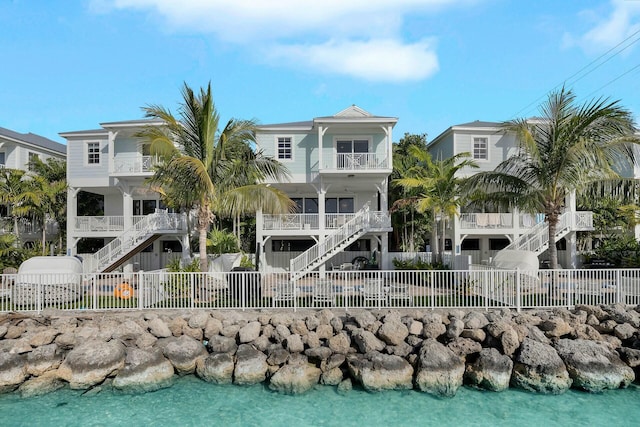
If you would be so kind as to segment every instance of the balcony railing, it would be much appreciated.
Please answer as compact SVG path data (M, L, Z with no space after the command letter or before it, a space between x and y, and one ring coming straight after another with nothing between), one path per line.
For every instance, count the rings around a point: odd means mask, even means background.
M36 220L31 220L24 218L20 218L18 221L18 231L21 236L25 236L40 235L42 232L42 225L40 221ZM0 220L0 234L13 233L15 228L13 218L7 217L2 217ZM57 234L59 231L59 227L57 222L52 220L46 220L46 234Z
M500 230L520 228L521 229L530 229L534 227L538 224L544 222L545 218L544 214L521 214L517 216L513 213L464 213L460 215L460 223L461 229L473 230L486 229L491 229ZM576 212L576 229L585 230L591 229L592 225L592 212L586 211Z
M74 225L74 231L79 232L120 232L124 231L124 216L81 216L75 218ZM134 216L133 218L132 225L134 225L146 216Z
M113 162L113 173L120 174L130 174L149 173L153 171L153 167L156 161L156 156L144 156L134 153L129 154L119 154L114 157Z
M263 215L263 230L318 230L320 222L319 214L287 214L283 215ZM336 229L345 224L355 216L355 213L339 214L332 213L324 215L324 225L325 229Z
M335 169L342 170L350 170L357 171L370 170L389 169L389 167L387 156L374 153L338 153L335 158Z

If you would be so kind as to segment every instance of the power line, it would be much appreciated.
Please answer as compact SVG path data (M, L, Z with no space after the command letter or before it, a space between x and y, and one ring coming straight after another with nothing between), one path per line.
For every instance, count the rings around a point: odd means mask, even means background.
M570 82L572 84L576 83L627 49L639 41L640 41L640 36L634 40L633 39L636 35L640 34L640 30L638 30L592 61L551 89L552 91ZM512 119L524 111L528 111L532 105L537 104L539 101L547 96L547 93L543 94L511 116ZM604 86L598 89L599 90L617 80L630 72L637 67L635 67L627 72L626 72L611 81ZM599 61L607 56L629 41L630 40L632 41L630 42L605 60L598 64ZM592 67L594 67L578 78L571 82L572 79Z
M637 65L619 75L602 86L585 96L584 98L587 98L596 93L605 87L606 87L611 84L628 74L637 69L640 69L640 64L637 64Z

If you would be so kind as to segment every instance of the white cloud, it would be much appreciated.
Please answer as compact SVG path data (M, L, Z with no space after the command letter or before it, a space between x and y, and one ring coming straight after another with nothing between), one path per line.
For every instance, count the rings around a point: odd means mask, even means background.
M590 30L578 37L569 35L565 35L564 42L566 46L577 45L589 53L599 53L607 50L615 46L640 29L640 0L610 0L611 9L609 13L604 16L599 15L594 11L582 11L582 15L591 19L595 24Z
M312 69L321 69L332 74L345 75L370 81L400 82L421 80L429 77L438 71L438 61L437 56L427 41L410 44L404 44L399 41L390 39L380 39L367 41L332 41L319 45L297 45L281 46L271 49L269 54L272 61L284 60L292 64L303 64Z
M434 13L444 7L462 3L473 3L477 0L263 0L111 0L112 7L119 9L129 9L150 10L160 15L174 31L196 31L209 33L224 41L271 52L269 57L308 67L317 70L348 75L373 81L391 81L395 82L419 80L430 76L438 70L438 60L431 43L424 41L405 41L402 37L403 18L409 14ZM105 0L95 0L103 9Z

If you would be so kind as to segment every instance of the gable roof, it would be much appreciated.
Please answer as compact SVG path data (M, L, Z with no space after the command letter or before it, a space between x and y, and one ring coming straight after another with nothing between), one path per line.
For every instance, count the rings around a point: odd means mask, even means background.
M346 123L388 123L395 124L399 119L395 117L375 116L354 104L331 116L323 116L317 117L310 121L304 121L274 124L260 125L256 127L261 130L280 130L284 129L291 130L305 130L307 131L312 130L316 123L331 123L335 124Z
M34 146L55 152L62 155L66 156L66 146L62 144L41 136L31 133L20 133L1 127L0 128L0 137Z

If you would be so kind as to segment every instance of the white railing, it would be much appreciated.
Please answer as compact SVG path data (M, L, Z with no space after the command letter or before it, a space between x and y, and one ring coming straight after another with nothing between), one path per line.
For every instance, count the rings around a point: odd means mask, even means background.
M526 228L530 228L539 223L544 221L544 215L540 214L535 215L527 214L516 215L515 213L461 213L460 220L461 229L503 229Z
M74 224L74 231L79 232L120 232L124 231L124 216L81 216L75 218ZM147 215L141 215L137 216L133 216L132 225L144 219Z
M40 221L26 218L18 218L18 230L21 235L38 236L42 234L42 226ZM0 233L13 233L15 228L13 218L7 217L2 217L0 220ZM51 237L59 232L59 226L56 221L48 219L46 222L46 234Z
M548 247L549 241L548 222L540 222L505 248L505 250L526 250L538 253L543 251ZM583 230L592 230L593 217L592 212L565 212L560 217L556 229L556 240L570 231Z
M263 230L289 230L318 229L319 219L318 214L283 214L281 215L263 215Z
M336 155L336 161L335 168L341 170L365 170L388 169L389 167L386 155L379 155L375 153L340 153Z
M338 250L353 240L354 236L359 236L371 229L380 229L390 227L390 219L387 213L383 212L371 212L366 205L352 218L342 226L334 231L326 237L303 253L290 261L290 269L294 279L301 277L307 272L319 266L323 261L323 257L330 252Z
M116 154L113 160L113 168L112 173L121 174L130 174L147 173L153 171L153 167L156 161L156 157L147 155L145 156L134 153L124 153L122 154Z
M257 272L187 273L153 272L89 274L12 274L0 275L0 312L56 310L191 309L220 309L319 308L330 307L343 309L356 308L380 309L395 308L430 309L471 308L487 310L493 308L524 309L562 307L571 309L579 305L621 304L632 306L640 305L640 269L539 270L535 271L503 270L479 267L471 270L385 271L348 271L314 272L294 283L289 273L265 274Z
M184 215L181 214L169 213L165 211L159 211L155 213L145 216L138 221L128 230L101 249L90 258L82 260L93 271L98 271L107 267L136 247L145 240L152 234L159 231L172 231L186 229L186 221Z

